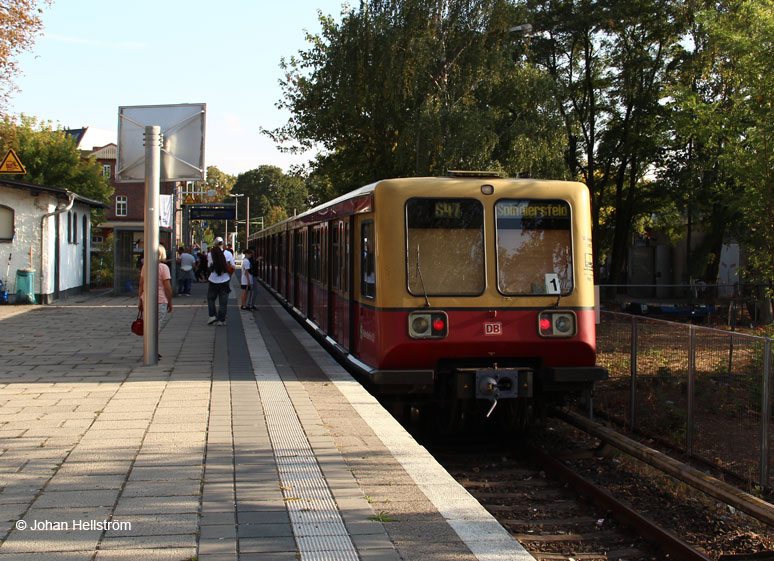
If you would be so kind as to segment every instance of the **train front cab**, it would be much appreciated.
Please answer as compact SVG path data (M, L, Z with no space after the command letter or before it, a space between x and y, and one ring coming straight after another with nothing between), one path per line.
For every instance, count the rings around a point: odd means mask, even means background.
M357 217L356 271L360 284L356 304L353 362L358 364L379 393L446 400L456 398L488 402L513 398L561 399L569 394L591 389L594 382L607 377L605 369L595 366L596 348L588 190L579 183L492 179L425 179L385 180L374 189L374 214Z

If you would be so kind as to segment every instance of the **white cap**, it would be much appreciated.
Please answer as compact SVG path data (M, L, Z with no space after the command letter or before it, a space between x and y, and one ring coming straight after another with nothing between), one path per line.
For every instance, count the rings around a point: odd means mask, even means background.
M225 242L224 241L222 237L216 237L214 241L214 244L217 245L221 245Z

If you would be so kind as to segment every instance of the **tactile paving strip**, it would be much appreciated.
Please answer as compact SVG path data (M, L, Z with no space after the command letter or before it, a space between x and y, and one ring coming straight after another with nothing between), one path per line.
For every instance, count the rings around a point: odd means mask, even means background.
M282 380L271 362L254 361L253 365L282 486L283 493L299 552L302 561L357 561L359 557L345 526ZM254 349L254 356L268 356L266 349Z

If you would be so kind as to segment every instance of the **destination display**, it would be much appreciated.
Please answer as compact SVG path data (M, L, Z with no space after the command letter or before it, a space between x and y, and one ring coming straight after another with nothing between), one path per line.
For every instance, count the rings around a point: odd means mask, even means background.
M496 203L495 208L498 229L523 229L570 230L570 208L568 202L553 200L522 200L501 200Z

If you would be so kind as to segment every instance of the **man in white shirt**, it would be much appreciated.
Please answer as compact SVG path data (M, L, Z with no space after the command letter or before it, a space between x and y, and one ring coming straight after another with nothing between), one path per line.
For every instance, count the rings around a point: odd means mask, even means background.
M231 252L223 249L223 240L220 236L214 240L214 246L208 256L208 265L211 271L208 280L208 292L207 297L209 317L208 324L225 325L231 276L235 269L235 261ZM218 306L215 305L218 300Z

